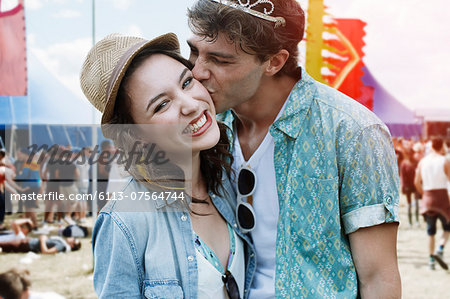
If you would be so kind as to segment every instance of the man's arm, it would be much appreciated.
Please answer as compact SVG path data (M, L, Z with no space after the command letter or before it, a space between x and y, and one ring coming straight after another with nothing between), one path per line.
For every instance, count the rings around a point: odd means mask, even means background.
M351 250L357 273L360 286L360 293L362 298L401 298L401 282L397 260L397 250L396 246L397 238L398 223L386 223L379 225L360 229L349 235Z
M21 228L20 226L26 223L29 223L31 226L32 227L34 226L31 220L32 219L26 218L22 218L24 219L17 219L12 221L11 223L11 227L16 235L18 235L21 230Z
M423 194L422 184L421 169L421 163L419 163L418 168L417 166L414 180L414 184L416 188L417 191L421 194Z
M39 237L40 243L40 247L42 255L43 254L54 254L58 252L57 248L55 247L49 249L46 244L46 239L47 241L48 237L44 235L42 235Z

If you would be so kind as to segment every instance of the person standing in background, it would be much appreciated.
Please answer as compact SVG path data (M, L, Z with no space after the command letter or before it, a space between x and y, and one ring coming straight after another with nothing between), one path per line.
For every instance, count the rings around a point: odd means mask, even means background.
M416 190L414 183L415 174L417 165L413 157L413 152L411 148L406 148L404 151L404 158L400 166L400 175L401 187L402 193L406 196L408 207L408 221L411 228L413 224L412 215L412 208L414 205L415 211L415 220L417 225L419 225L419 199L415 196ZM413 204L412 200L413 195L415 201Z
M448 270L448 266L443 259L444 248L448 240L450 232L450 202L448 194L447 186L450 179L450 161L445 158L443 142L442 138L432 138L431 143L431 148L430 153L421 160L418 165L415 177L415 185L418 191L423 195L421 209L421 213L424 217L427 224L427 231L429 238L429 266L431 270L435 270L435 262L437 261L441 267ZM444 231L438 249L435 253L435 243L436 225L438 218L442 223Z

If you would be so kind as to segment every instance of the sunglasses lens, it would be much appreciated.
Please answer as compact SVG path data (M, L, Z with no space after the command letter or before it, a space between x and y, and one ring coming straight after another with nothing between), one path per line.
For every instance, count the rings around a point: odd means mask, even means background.
M228 295L230 299L240 299L239 289L236 281L232 274L227 270L225 274L222 277L222 279L225 285Z
M253 214L250 209L246 206L242 204L241 203L238 207L237 215L238 217L238 221L241 227L241 228L249 230L253 228L255 224L255 220Z
M239 193L244 196L245 196L251 193L255 186L255 177L253 173L249 170L244 168L240 170L238 177L238 185Z

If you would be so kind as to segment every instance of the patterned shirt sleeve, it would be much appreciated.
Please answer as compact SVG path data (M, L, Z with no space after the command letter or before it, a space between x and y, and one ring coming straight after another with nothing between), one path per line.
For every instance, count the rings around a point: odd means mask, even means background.
M384 126L377 124L366 127L353 139L345 153L340 167L341 179L340 206L346 235L354 232L360 228L374 226L382 223L399 222L398 212L399 194L399 180L396 159L390 135Z

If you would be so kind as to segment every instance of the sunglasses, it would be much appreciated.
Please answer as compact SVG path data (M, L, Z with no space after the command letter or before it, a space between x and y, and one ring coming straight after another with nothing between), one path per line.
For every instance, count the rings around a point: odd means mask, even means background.
M256 185L256 176L253 170L247 167L241 167L238 173L237 183L238 199L238 203L236 211L236 215L237 223L240 229L243 233L247 233L253 230L255 226L255 214L252 205L252 194L254 193ZM247 201L244 201L244 198L247 198Z
M239 291L237 283L235 279L229 270L227 270L222 276L222 281L223 281L229 298L232 299L240 299Z

